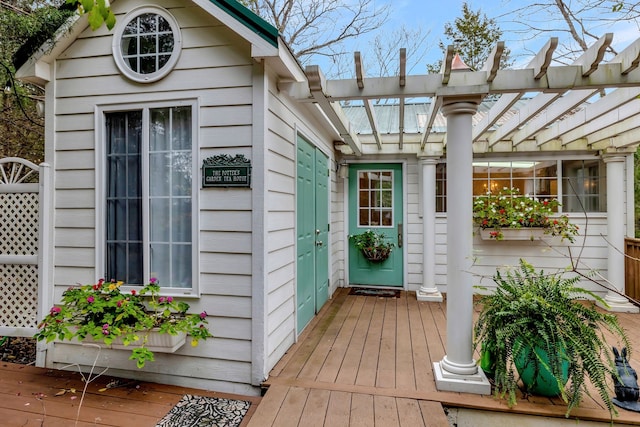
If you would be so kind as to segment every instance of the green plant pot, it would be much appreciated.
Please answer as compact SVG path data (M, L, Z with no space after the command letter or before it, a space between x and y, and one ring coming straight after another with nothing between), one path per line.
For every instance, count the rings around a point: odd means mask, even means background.
M548 353L542 348L538 346L532 348L528 346L523 346L514 357L514 363L527 392L538 395L550 397L556 396L560 394L561 390L557 380L547 367L549 363ZM563 387L568 382L569 365L569 361L564 358L561 364L561 376L560 381ZM541 358L545 364L540 363L535 354ZM565 350L559 349L561 354L565 354Z
M479 364L480 368L484 371L487 376L493 377L495 373L495 354L492 347L494 343L483 342L481 346L480 353L480 359Z

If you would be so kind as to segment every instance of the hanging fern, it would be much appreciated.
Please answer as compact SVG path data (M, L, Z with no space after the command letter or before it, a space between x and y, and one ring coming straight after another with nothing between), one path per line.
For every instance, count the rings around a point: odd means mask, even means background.
M561 398L567 403L567 416L589 392L587 387L588 379L597 391L612 417L617 413L610 396L612 391L607 380L617 374L611 349L612 344L630 349L630 343L626 333L619 324L615 315L596 309L595 301L607 306L603 299L589 290L577 286L579 276L567 277L562 273L549 274L539 271L522 259L519 268L505 273L498 271L494 277L497 287L494 292L480 297L481 312L474 328L474 342L477 347L482 343L491 348L495 366L494 379L496 396L507 399L510 406L516 405L519 378L514 362L523 347L544 349L549 357L547 362L534 352L530 353L533 360L550 371L559 385ZM568 360L569 366L569 382L564 386L562 367ZM613 334L619 341L614 343L606 342L605 333Z

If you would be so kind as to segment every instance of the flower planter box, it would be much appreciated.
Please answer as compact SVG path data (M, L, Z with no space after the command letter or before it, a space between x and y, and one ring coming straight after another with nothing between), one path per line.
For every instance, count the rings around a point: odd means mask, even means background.
M146 348L153 352L168 353L173 353L183 346L186 341L187 332L181 332L176 335L172 335L167 333L163 333L153 330L149 333ZM104 342L95 340L91 337L86 337L82 342L89 344L96 344L103 348L126 350L130 350L141 346L144 338L142 332L140 335L140 340L124 345L121 337L114 339L111 345L106 345Z
M504 228L500 229L503 236L501 240L522 241L531 241L543 239L549 239L554 237L544 233L544 228L530 227L526 228ZM488 228L486 229L481 229L480 233L482 240L498 240L490 235L495 230Z

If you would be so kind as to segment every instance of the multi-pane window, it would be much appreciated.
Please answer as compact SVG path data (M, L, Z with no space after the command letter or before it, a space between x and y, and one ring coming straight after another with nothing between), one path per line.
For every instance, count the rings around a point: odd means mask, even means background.
M549 160L539 161L533 160L515 161L473 161L473 195L478 196L490 192L495 194L504 189L517 188L520 193L541 199L550 198L558 198L563 205L559 208L563 212L606 212L606 198L603 191L606 186L604 163L597 158L587 160ZM436 167L436 211L441 212L446 212L446 164L442 163Z
M105 113L106 133L106 226L106 278L122 280L131 285L143 284L153 277L158 279L162 287L191 288L193 284L193 246L192 225L194 204L193 199L193 179L192 110L190 106L184 106Z
M121 50L124 61L133 72L141 74L150 74L159 70L168 63L174 48L174 38L172 29L167 19L157 14L145 13L133 18L126 26L122 35L120 43Z
M562 184L562 197L563 211L570 212L580 212L585 211L589 212L606 211L606 197L604 197L604 192L606 188L606 167L602 161L595 159L581 160L563 161L562 168L563 179Z
M440 163L436 165L436 212L446 212L446 163Z
M503 189L517 188L521 194L528 194L533 197L542 198L556 198L558 193L557 168L557 161L491 161L487 162L473 162L473 196L483 195L490 192L494 194Z
M358 172L358 227L390 227L394 224L393 219L393 171L389 170L364 170Z
M147 83L156 81L168 74L178 61L182 45L180 28L175 18L164 9L154 6L142 6L131 11L121 19L119 18L114 35L114 42L112 46L112 51L116 64L122 73L131 80L142 83Z

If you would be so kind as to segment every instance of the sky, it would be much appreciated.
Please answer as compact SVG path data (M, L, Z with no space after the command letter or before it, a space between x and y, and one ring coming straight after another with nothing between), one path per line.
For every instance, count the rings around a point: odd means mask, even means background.
M442 58L442 53L438 47L438 40L444 40L443 30L445 22L453 22L455 18L461 15L463 0L375 0L381 2L391 2L391 17L384 27L384 31L392 31L403 24L409 28L422 27L430 31L429 42L430 47L425 63L432 63ZM538 50L553 35L558 36L560 43L571 41L568 34L560 32L545 34L530 41L528 35L517 32L523 28L513 21L513 17L507 13L518 9L534 2L522 0L467 0L472 10L480 9L490 18L495 18L503 32L505 43L511 51L511 56L515 61L514 68L525 65ZM600 16L592 16L590 26L596 35L601 36L608 32L614 32L614 40L612 46L620 50L640 36L637 24L632 22L619 22L613 25ZM537 14L526 18L537 25L550 27L554 25L552 17ZM359 40L352 49L365 51L366 40ZM425 72L423 68L414 66L410 74L421 74ZM553 3L553 0L547 0L543 3ZM571 2L575 5L577 1Z

